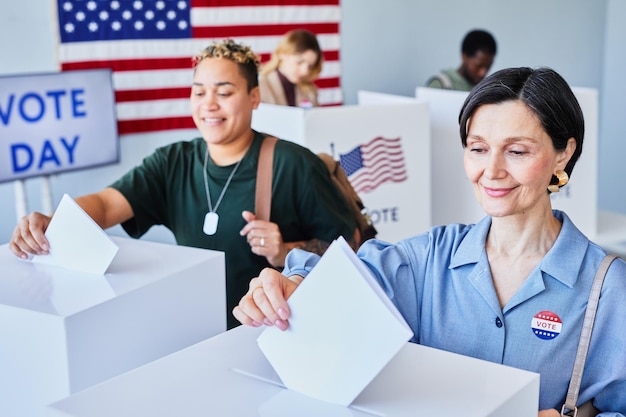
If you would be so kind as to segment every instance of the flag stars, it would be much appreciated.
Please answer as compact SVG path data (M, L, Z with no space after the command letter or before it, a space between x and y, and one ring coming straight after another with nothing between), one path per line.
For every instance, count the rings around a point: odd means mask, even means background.
M191 26L189 19L190 5L189 0L106 0L59 0L60 21L62 34L72 41L96 40L110 36L114 39L141 39L187 36Z

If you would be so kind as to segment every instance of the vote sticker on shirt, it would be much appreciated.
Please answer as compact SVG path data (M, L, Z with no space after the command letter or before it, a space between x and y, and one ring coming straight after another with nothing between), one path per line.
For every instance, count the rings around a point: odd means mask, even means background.
M550 311L541 311L534 316L532 320L532 329L535 335L541 339L546 340L551 340L557 337L561 333L562 323L560 317L556 314Z

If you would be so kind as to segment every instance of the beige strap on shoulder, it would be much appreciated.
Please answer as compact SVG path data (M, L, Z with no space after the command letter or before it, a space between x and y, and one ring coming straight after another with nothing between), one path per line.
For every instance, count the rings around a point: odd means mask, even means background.
M592 286L586 310L574 365L565 403L562 408L561 413L563 417L565 409L573 410L573 416L576 417L578 413L577 402L585 363L595 319L596 312L604 279L610 265L618 257L614 255L606 255L600 264L596 273Z
M275 145L278 139L268 135L264 139L261 145L258 162L257 173L255 197L255 214L257 219L262 220L269 221L271 209L272 181L274 149Z

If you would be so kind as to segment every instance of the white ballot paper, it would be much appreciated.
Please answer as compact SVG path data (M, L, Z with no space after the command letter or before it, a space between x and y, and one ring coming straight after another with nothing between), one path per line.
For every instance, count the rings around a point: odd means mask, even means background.
M268 327L257 339L258 345L286 387L292 390L316 399L346 406L350 404L413 335L411 330L395 307L370 273L342 237L333 242L317 264L288 301L291 311L288 329L284 332L274 327Z
M36 263L59 266L74 270L96 274L104 274L118 251L118 247L111 239L69 195L64 194L45 233L50 245L49 255L34 256L32 261Z

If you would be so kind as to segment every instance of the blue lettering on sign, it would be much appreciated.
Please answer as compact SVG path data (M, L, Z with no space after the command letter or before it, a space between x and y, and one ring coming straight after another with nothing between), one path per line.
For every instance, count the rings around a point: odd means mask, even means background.
M76 135L71 142L62 137L59 140L61 146L57 145L55 151L55 146L52 141L48 139L44 140L37 167L38 170L42 170L45 164L53 163L55 165L60 167L62 164L59 154L62 156L67 156L67 164L72 165L75 159L75 152L80 136ZM35 150L29 144L23 143L11 144L11 152L13 172L18 173L26 171L32 167L35 160ZM60 150L65 152L59 152Z
M9 98L9 102L8 100L6 112L4 111L3 110L1 104L0 107L0 118L1 118L4 126L8 125L9 121L9 117L11 113L13 105L14 99L14 95L10 95Z
M24 120L31 123L35 122L41 119L45 112L45 105L43 100L38 94L34 93L27 93L22 96L19 103L19 111L22 118ZM36 108L35 116L28 115L26 111L27 101L31 98L35 100L35 106L38 107L38 112Z
M13 144L11 146L12 164L14 173L18 173L27 170L31 166L33 159L33 153L31 148L26 144ZM19 160L18 154L24 155L26 159L22 161Z
M11 123L12 116L16 110L21 119L28 123L34 123L38 122L45 117L47 111L54 112L54 119L61 120L64 115L62 111L64 101L70 99L71 113L72 118L79 118L87 116L84 96L85 90L81 88L71 89L69 93L65 90L54 90L46 91L43 95L36 92L27 92L18 97L14 94L8 94L6 103L0 103L0 119L5 127ZM17 108L13 105L16 103Z
M57 157L53 147L49 140L45 140L44 143L41 157L39 162L38 169L42 170L41 169L45 163L49 161L53 161L57 166L61 165Z
M84 100L81 99L77 96L84 94L84 89L74 89L76 90L72 90L72 103L73 115L75 118L78 117L84 117L88 114L83 110L79 109L79 106L81 106L85 104Z
M63 90L60 90L56 91L49 91L45 94L49 97L52 97L54 101L55 106L54 107L56 111L56 119L59 120L61 119L61 109L60 100L59 102L60 97L66 94L67 93Z
M79 136L75 136L74 140L72 144L68 144L65 139L65 138L61 137L60 139L62 143L67 151L68 155L68 161L70 165L74 163L74 150L78 142L79 138Z

